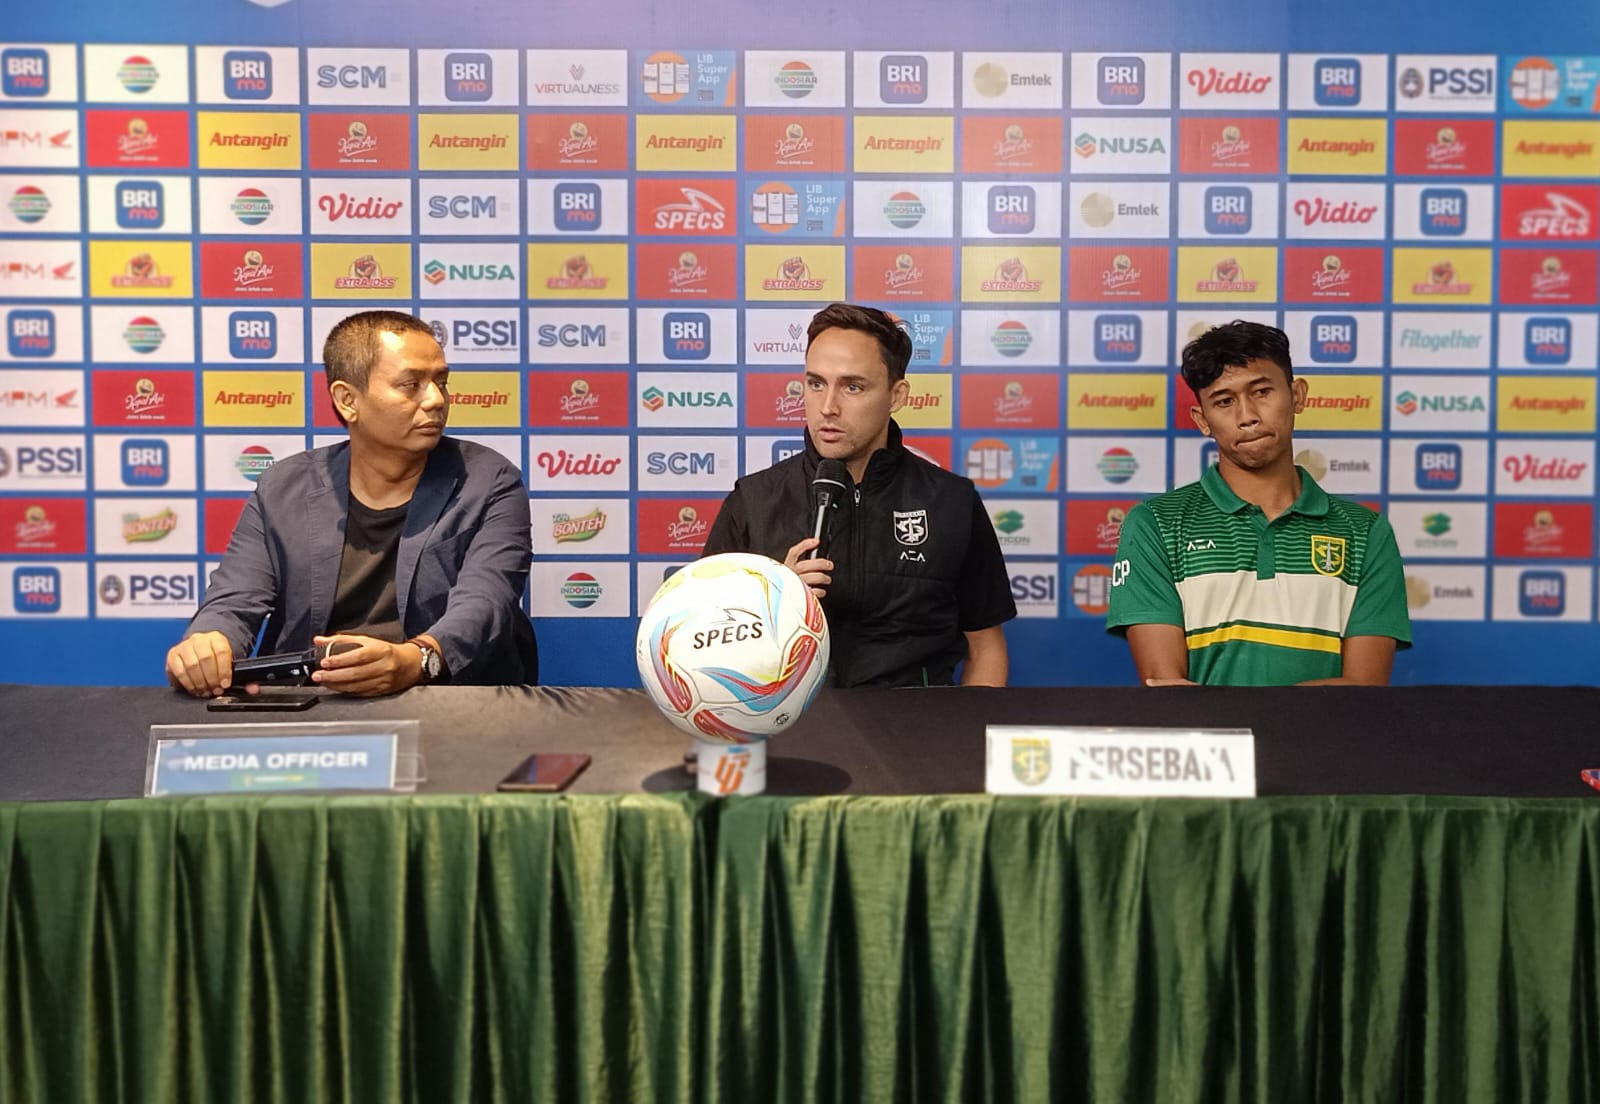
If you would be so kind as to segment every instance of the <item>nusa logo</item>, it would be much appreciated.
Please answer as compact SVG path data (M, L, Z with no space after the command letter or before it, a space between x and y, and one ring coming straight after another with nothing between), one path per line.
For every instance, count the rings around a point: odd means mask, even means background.
M1118 56L1107 56L1099 59L1097 67L1098 96L1100 104L1107 106L1137 106L1144 101L1146 84L1144 60L1138 57Z
M277 354L277 320L275 315L268 311L241 311L231 311L228 322L229 355L234 359L270 359Z
M554 192L555 225L558 231L567 232L597 231L602 223L602 202L600 185L588 182L568 182L555 185Z
M1096 361L1108 363L1136 362L1142 354L1142 321L1139 316L1130 314L1103 314L1097 316L1094 323L1094 353Z
M13 607L19 613L53 614L61 609L61 583L59 569L46 566L18 566L13 577Z
M1352 315L1317 315L1312 318L1310 324L1311 345L1310 356L1314 363L1343 364L1354 362L1357 351L1358 320Z
M1313 71L1315 101L1317 105L1327 107L1353 107L1359 105L1361 98L1361 64L1356 58L1318 58Z
M663 316L663 353L668 360L705 360L710 357L712 346L710 317L702 312L670 312Z
M1528 364L1558 366L1570 363L1572 344L1572 328L1569 319L1558 317L1533 317L1526 320L1525 327L1524 356Z
M444 90L446 98L452 102L487 102L493 96L493 61L489 54L476 52L448 53L444 59Z
M56 323L53 311L45 309L15 309L8 312L6 330L8 356L15 358L47 358L56 354Z
M159 229L164 223L164 187L159 181L118 181L115 187L114 198L117 225L122 229L135 230Z
M273 93L272 59L270 54L262 51L230 50L223 54L223 93L229 100L256 101L270 99Z
M1025 185L994 185L989 188L987 206L989 232L998 236L1017 236L1031 234L1036 226L1036 193L1032 187Z
M132 487L155 487L167 485L170 475L169 451L166 442L160 439L130 439L123 442L121 452L121 470L123 484Z
M1212 235L1240 235L1249 233L1253 224L1252 193L1248 187L1238 186L1213 186L1207 188L1204 194L1204 223L1206 233Z
M1468 225L1467 193L1461 188L1425 188L1419 194L1421 229L1426 236L1458 237L1463 235Z
M50 88L49 55L46 50L34 48L8 48L0 52L0 88L6 96L34 98L48 95Z

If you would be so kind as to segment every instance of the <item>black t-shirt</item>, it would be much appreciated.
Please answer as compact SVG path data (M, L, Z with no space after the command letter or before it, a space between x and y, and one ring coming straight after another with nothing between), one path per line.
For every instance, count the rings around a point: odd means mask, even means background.
M396 572L399 542L410 503L378 511L361 503L352 492L350 497L345 540L335 597L328 625L328 633L349 633L399 643L406 639L399 617L396 592Z

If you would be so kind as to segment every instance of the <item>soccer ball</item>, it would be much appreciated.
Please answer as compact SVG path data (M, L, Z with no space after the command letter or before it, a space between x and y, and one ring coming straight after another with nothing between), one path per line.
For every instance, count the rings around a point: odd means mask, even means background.
M818 599L791 569L762 555L727 552L696 561L668 578L655 594L640 621L636 641L636 659L643 686L668 721L699 740L715 743L743 744L761 742L793 725L823 683L829 662L829 637L825 618Z

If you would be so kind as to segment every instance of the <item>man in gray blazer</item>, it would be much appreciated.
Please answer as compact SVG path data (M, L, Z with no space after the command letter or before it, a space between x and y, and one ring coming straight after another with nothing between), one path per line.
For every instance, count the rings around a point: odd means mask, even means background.
M334 411L349 431L349 442L287 457L262 474L196 616L166 658L169 681L199 697L220 695L231 685L233 658L249 654L264 620L261 654L303 651L317 645L347 643L357 646L326 657L311 678L320 686L357 696L387 695L420 683L531 684L537 680L537 651L531 624L519 605L531 556L529 499L519 470L491 449L443 437L448 411L448 365L427 323L397 311L366 311L342 320L326 339L324 359Z

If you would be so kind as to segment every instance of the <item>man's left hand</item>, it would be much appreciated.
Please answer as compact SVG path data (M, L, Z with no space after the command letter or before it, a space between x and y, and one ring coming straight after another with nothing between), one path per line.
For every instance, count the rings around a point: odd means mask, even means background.
M349 634L314 637L314 645L354 643L357 648L328 656L311 676L314 684L340 693L363 697L373 697L401 692L421 682L421 650L412 643L392 643L369 637Z

